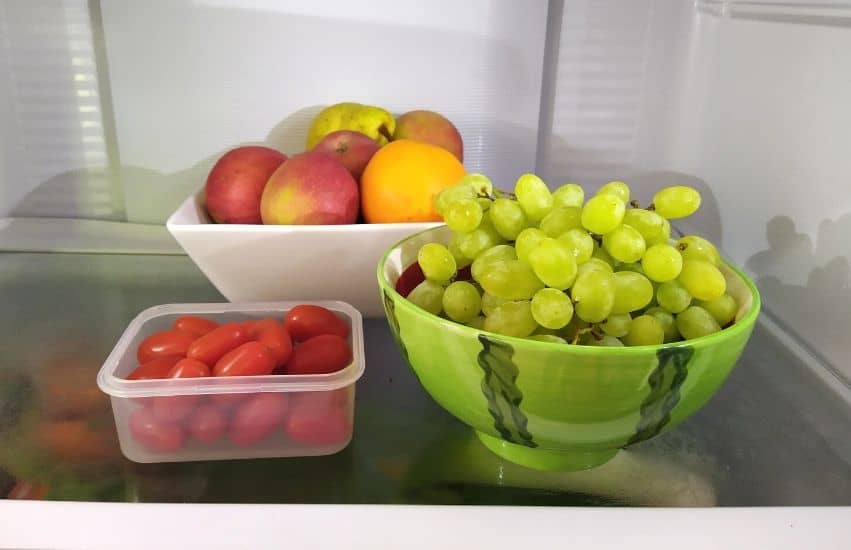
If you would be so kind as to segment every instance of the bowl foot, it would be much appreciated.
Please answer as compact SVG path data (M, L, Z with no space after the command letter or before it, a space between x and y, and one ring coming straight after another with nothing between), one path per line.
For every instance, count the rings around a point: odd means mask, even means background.
M482 432L476 431L478 437L485 447L500 457L510 462L533 469L551 471L572 471L589 469L606 463L617 454L618 449L611 449L591 451L560 451L532 448L509 442Z

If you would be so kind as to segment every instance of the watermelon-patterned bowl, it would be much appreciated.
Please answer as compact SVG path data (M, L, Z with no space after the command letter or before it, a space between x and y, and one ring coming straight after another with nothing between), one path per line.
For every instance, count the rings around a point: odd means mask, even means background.
M451 233L444 225L415 234L389 248L378 265L378 278L388 322L402 354L427 392L446 410L474 429L484 445L508 461L540 470L574 470L591 468L609 460L622 448L648 439L671 429L702 407L720 388L738 360L752 332L761 305L756 286L743 273L725 262L721 267L728 284L728 291L740 305L734 324L714 334L692 340L660 345L615 348L558 344L504 336L461 325L426 312L395 291L396 282L405 269L416 261L417 251L425 242L448 242Z

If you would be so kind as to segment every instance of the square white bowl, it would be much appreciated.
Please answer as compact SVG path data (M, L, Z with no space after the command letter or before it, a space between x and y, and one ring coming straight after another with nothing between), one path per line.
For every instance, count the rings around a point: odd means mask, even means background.
M166 222L168 230L213 285L231 302L247 302L293 300L338 300L350 303L366 317L380 317L384 315L376 274L378 262L387 248L413 233L441 225L435 222L414 223L330 225L272 225L216 224L207 216L202 191L187 198Z

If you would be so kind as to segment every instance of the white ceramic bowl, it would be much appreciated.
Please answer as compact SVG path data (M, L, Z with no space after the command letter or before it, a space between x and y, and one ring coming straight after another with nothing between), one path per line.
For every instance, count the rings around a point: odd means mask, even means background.
M200 269L228 301L235 302L298 300L338 300L350 303L368 317L382 317L384 313L375 273L376 267L385 250L409 235L441 224L437 223L360 224L344 225L313 225L309 226L213 224L205 211L202 191L186 199L166 222L168 230Z

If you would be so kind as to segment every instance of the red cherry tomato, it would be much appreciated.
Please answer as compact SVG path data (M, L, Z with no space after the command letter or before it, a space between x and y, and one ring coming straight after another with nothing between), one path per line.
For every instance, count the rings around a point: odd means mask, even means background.
M332 311L320 306L304 304L296 306L287 313L284 320L284 326L288 331L293 339L298 342L305 341L316 336L326 334L333 334L345 339L349 334L349 325Z
M169 372L177 362L184 358L179 355L170 355L155 358L142 364L130 373L127 377L128 380L142 380L167 378Z
M159 396L151 398L151 412L156 420L166 423L176 423L180 422L189 416L194 410L197 404L200 402L201 396L193 395L179 395L175 396Z
M227 353L216 362L212 372L214 376L239 376L268 375L274 370L276 362L274 355L264 344L252 341L243 344Z
M187 428L190 435L195 439L204 443L211 443L220 439L226 430L227 424L227 417L221 410L214 406L209 404L202 404L190 415L187 421Z
M249 446L259 442L270 436L281 423L286 415L288 408L288 400L286 395L282 393L261 393L252 395L236 409L230 425L229 438L235 444L241 446Z
M227 323L196 339L189 347L186 356L195 359L210 366L212 366L227 353L248 341L250 336L241 323Z
M151 450L161 452L173 452L183 447L186 437L182 428L176 424L158 421L149 408L140 408L130 415L129 423L130 431L135 439Z
M217 322L198 316L190 315L187 315L176 318L172 326L173 329L193 334L198 337L208 333L219 326Z
M290 358L285 367L286 374L324 374L338 371L349 365L352 360L352 352L347 341L339 336L330 334L324 334L310 339L295 347Z
M227 412L247 399L251 394L235 394L213 394L208 397L210 401L223 412Z
M254 338L258 342L262 344L270 350L275 359L275 366L278 367L282 366L287 362L291 355L293 347L292 341L288 331L284 328L282 324L274 320L269 323L263 324L258 324Z
M344 408L348 405L350 398L350 393L354 390L353 386L327 391L311 391L295 393L292 397L293 407L329 407Z
M168 330L155 333L144 339L140 344L137 350L137 359L140 364L145 363L155 358L170 355L181 355L185 356L190 346L196 338L194 335L184 332L176 330Z
M338 407L329 406L313 400L296 403L284 422L284 431L292 439L297 442L308 445L327 445L343 443L351 436L351 425L344 410Z
M258 319L244 322L243 325L246 329L251 339L255 339L261 330L265 327L275 324L280 324L276 319L268 318L263 319Z
M207 377L211 375L210 368L205 364L192 358L184 358L177 362L167 374L167 378L186 378Z

